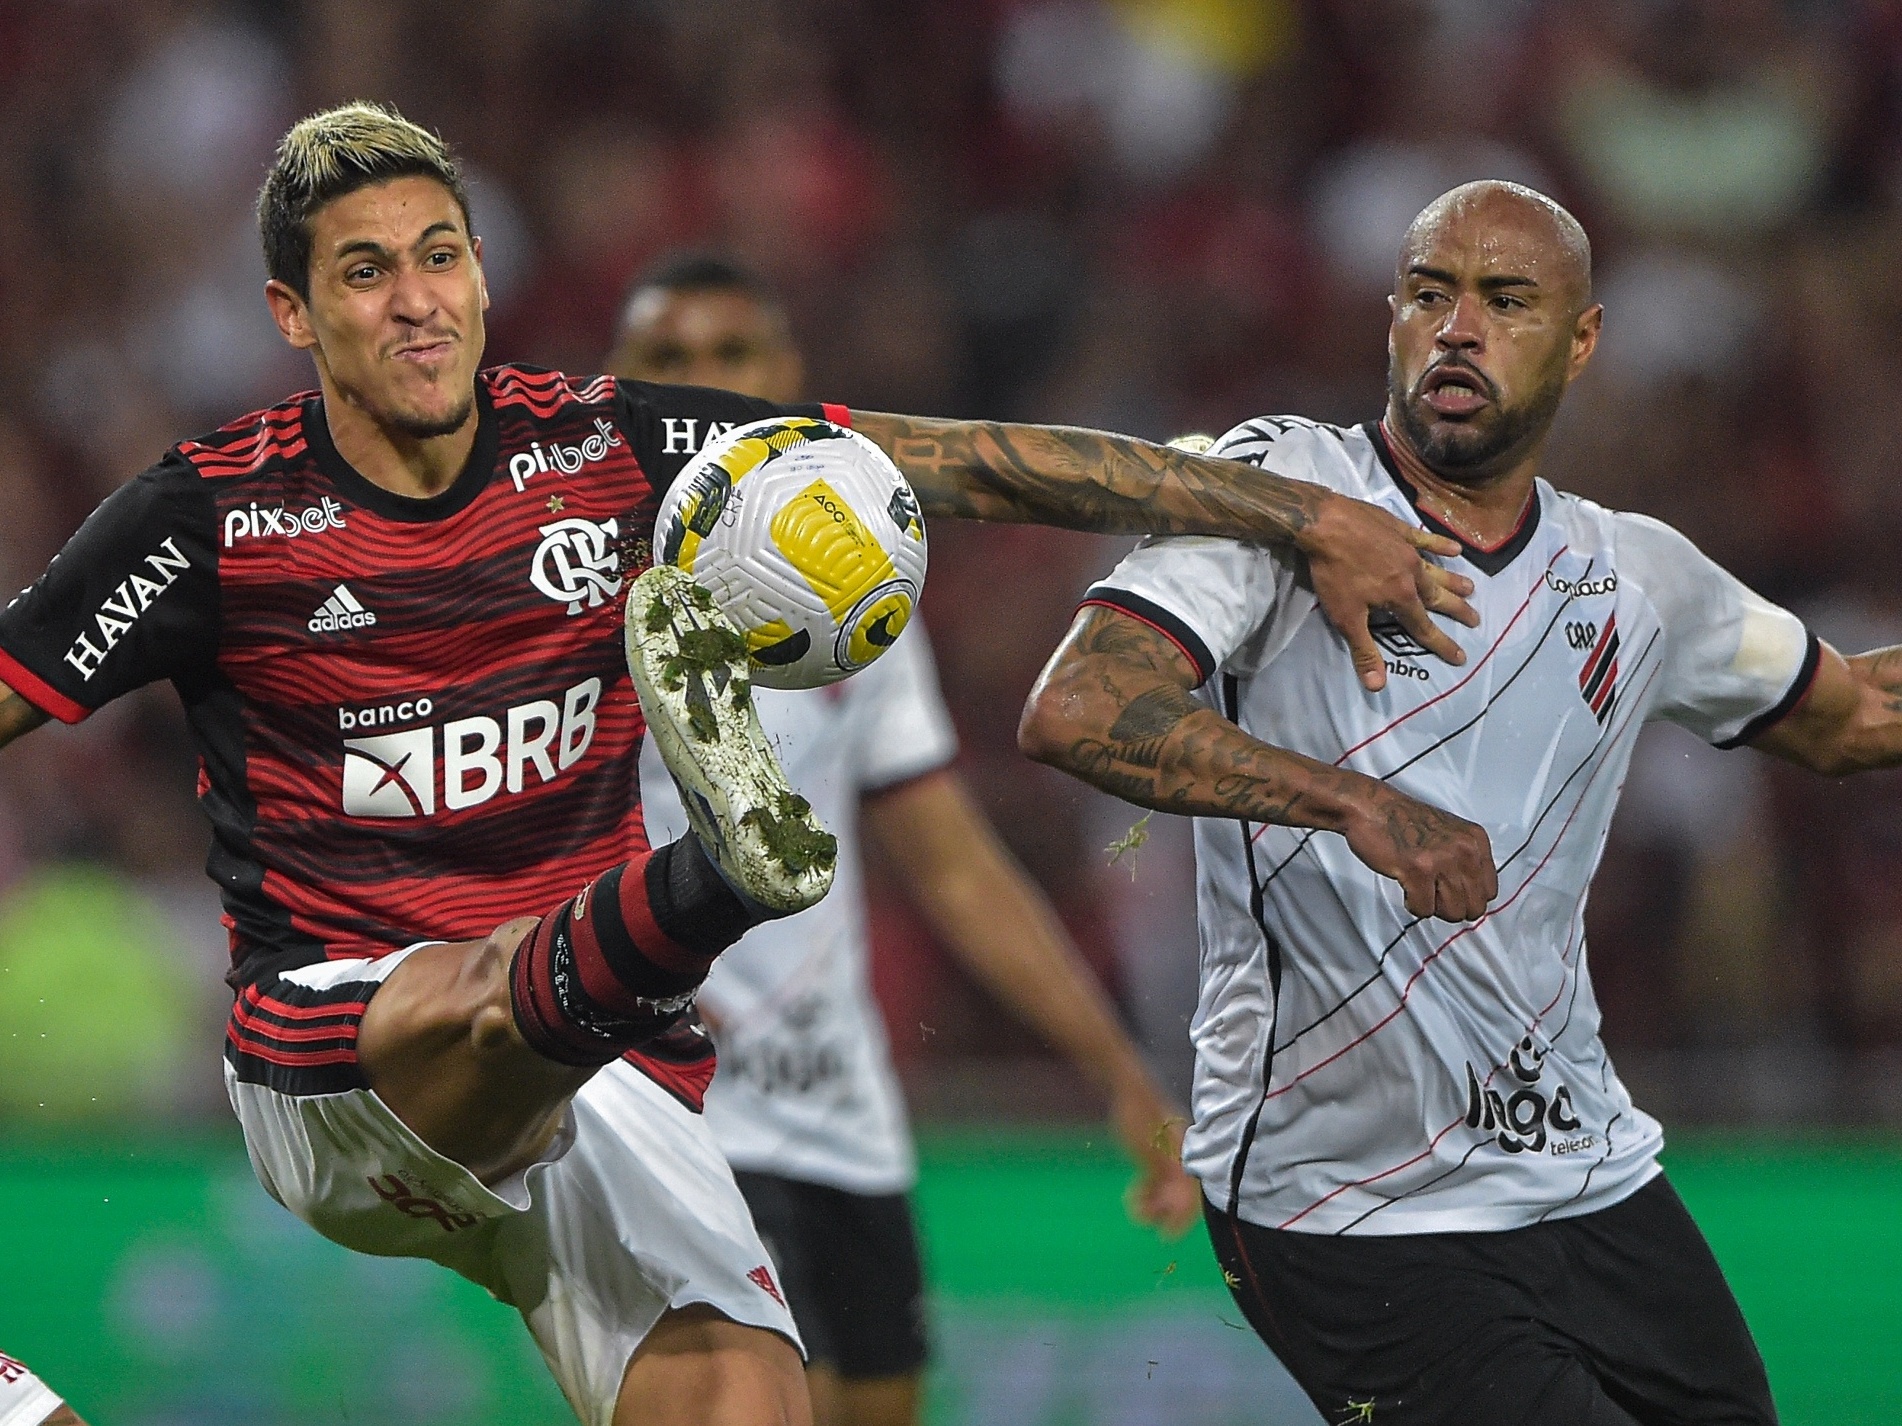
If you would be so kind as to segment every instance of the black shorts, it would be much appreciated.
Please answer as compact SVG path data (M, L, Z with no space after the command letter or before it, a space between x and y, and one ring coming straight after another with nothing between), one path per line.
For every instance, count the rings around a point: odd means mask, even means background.
M1380 1237L1307 1234L1261 1228L1207 1208L1215 1251L1238 1305L1330 1423L1371 1421L1377 1426L1717 1426L1773 1426L1777 1419L1761 1359L1720 1268L1674 1190L1661 1174L1624 1202L1594 1213L1509 1231Z
M774 1263L812 1364L829 1366L848 1379L909 1375L920 1370L928 1357L922 1267L909 1201L905 1195L860 1195L827 1186L738 1170L734 1174Z

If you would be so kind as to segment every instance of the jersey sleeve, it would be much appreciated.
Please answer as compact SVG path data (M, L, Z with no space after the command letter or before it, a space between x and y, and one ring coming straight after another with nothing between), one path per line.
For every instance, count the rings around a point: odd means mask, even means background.
M778 415L808 416L850 427L848 408L831 403L800 403L784 405L713 388L667 385L622 379L617 382L616 404L618 417L631 448L657 495L664 494L681 470L711 440L732 427Z
M1114 608L1151 626L1175 643L1196 669L1198 686L1223 668L1250 673L1269 660L1314 605L1313 596L1296 585L1293 569L1273 552L1257 545L1208 536L1164 536L1145 539L1109 575L1086 593L1083 604ZM1275 474L1342 490L1349 477L1339 438L1314 424L1289 418L1250 421L1229 431L1207 453L1272 470Z
M872 794L948 766L957 754L956 734L942 697L934 660L923 622L914 618L899 640L875 662L854 676L851 692L863 700L854 711L854 732L859 792Z
M86 520L36 582L0 612L0 680L44 713L73 724L114 698L158 679L178 679L216 659L218 601L214 506L204 481L183 459L172 455L112 494Z
M1615 514L1619 573L1637 580L1661 619L1666 640L1665 659L1653 716L1677 723L1713 744L1728 749L1749 742L1792 710L1811 684L1820 657L1820 643L1794 615L1762 598L1703 554L1687 537L1648 516Z

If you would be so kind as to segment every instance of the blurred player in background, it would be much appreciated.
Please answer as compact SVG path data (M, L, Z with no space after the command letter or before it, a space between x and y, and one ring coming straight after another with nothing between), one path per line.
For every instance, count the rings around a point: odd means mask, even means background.
M0 1426L85 1426L83 1420L21 1362L0 1351Z
M1386 607L1457 658L1426 612L1465 606L1418 552L1436 544L1385 513L1304 484L1099 433L882 416L509 366L481 369L487 296L461 174L440 139L380 107L354 103L299 121L283 139L258 203L270 310L285 340L312 355L321 388L179 445L101 504L33 586L0 611L0 744L55 716L71 723L146 682L172 681L193 730L234 960L225 1077L260 1182L295 1213L346 1247L441 1261L520 1308L571 1404L588 1424L802 1422L810 1416L796 1332L743 1201L697 1110L714 1059L690 1004L714 957L749 928L824 894L824 866L745 848L821 837L765 793L781 776L768 754L716 755L762 744L744 706L717 699L713 739L695 731L683 693L637 704L628 674L689 658L686 601L641 609L636 649L622 662L624 585L643 564L660 495L708 436L731 425L787 412L849 422L892 452L927 513L1129 529L1225 531L1300 547L1341 625L1364 638L1369 610ZM672 772L700 792L693 833L651 849L640 818L637 756L647 722L677 732Z
M1457 539L1481 615L1463 670L1430 665L1399 630L1377 627L1394 678L1379 695L1335 674L1338 646L1276 555L1230 540L1147 541L1092 592L1027 707L1022 742L1037 756L1143 805L1195 814L1203 968L1189 1165L1203 1183L1213 1244L1238 1302L1327 1418L1411 1426L1656 1426L1777 1420L1761 1359L1717 1263L1659 1167L1660 1125L1635 1107L1606 1055L1582 940L1585 900L1642 722L1667 718L1721 747L1752 746L1829 775L1902 763L1902 647L1843 658L1664 525L1557 492L1536 475L1563 394L1593 354L1601 325L1585 233L1550 199L1512 184L1455 188L1419 214L1404 240L1391 303L1389 401L1382 421L1348 429L1280 416L1244 422L1215 448L1369 500Z
M951 766L957 748L922 624L914 620L907 635L870 667L823 691L754 690L761 720L792 782L841 840L834 892L811 910L752 930L721 957L699 997L721 1054L706 1106L707 1123L735 1173L777 1269L806 1346L815 1417L821 1426L908 1426L917 1420L926 1348L922 1270L908 1197L917 1175L902 1099L870 988L869 935L859 852L860 834L884 856L937 937L982 984L1108 1092L1114 1128L1141 1172L1131 1200L1136 1216L1174 1236L1199 1213L1199 1188L1179 1165L1181 1114L1165 1098L1046 899L1016 863ZM621 378L723 388L782 404L801 399L802 363L779 300L757 276L719 257L689 254L662 264L634 286L607 367ZM687 825L671 780L650 743L641 768L647 827L656 840L679 834Z

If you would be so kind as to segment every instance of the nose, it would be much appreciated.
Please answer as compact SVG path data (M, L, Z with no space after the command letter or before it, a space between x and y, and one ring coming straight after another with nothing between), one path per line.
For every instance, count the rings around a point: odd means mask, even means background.
M391 287L389 310L394 319L407 325L423 325L437 310L437 303L430 284L417 273L406 269L398 272Z
M1457 297L1445 316L1435 336L1435 345L1443 350L1473 350L1483 345L1484 329L1484 307L1481 298L1475 294L1463 293Z

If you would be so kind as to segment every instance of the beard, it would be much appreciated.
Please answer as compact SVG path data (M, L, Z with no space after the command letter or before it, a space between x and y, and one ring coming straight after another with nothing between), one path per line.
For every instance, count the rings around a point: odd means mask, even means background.
M1492 420L1466 424L1439 421L1424 404L1418 384L1411 393L1404 389L1397 364L1389 363L1389 401L1411 446L1431 470L1457 485L1483 486L1504 473L1508 456L1541 439L1552 424L1564 395L1567 384L1562 370L1554 374L1513 407L1499 403L1496 388L1469 367L1464 367L1494 400Z
M383 418L383 423L413 439L420 440L449 435L461 429L470 417L474 403L474 393L472 389L461 402L440 416L423 416L400 412L390 413Z

